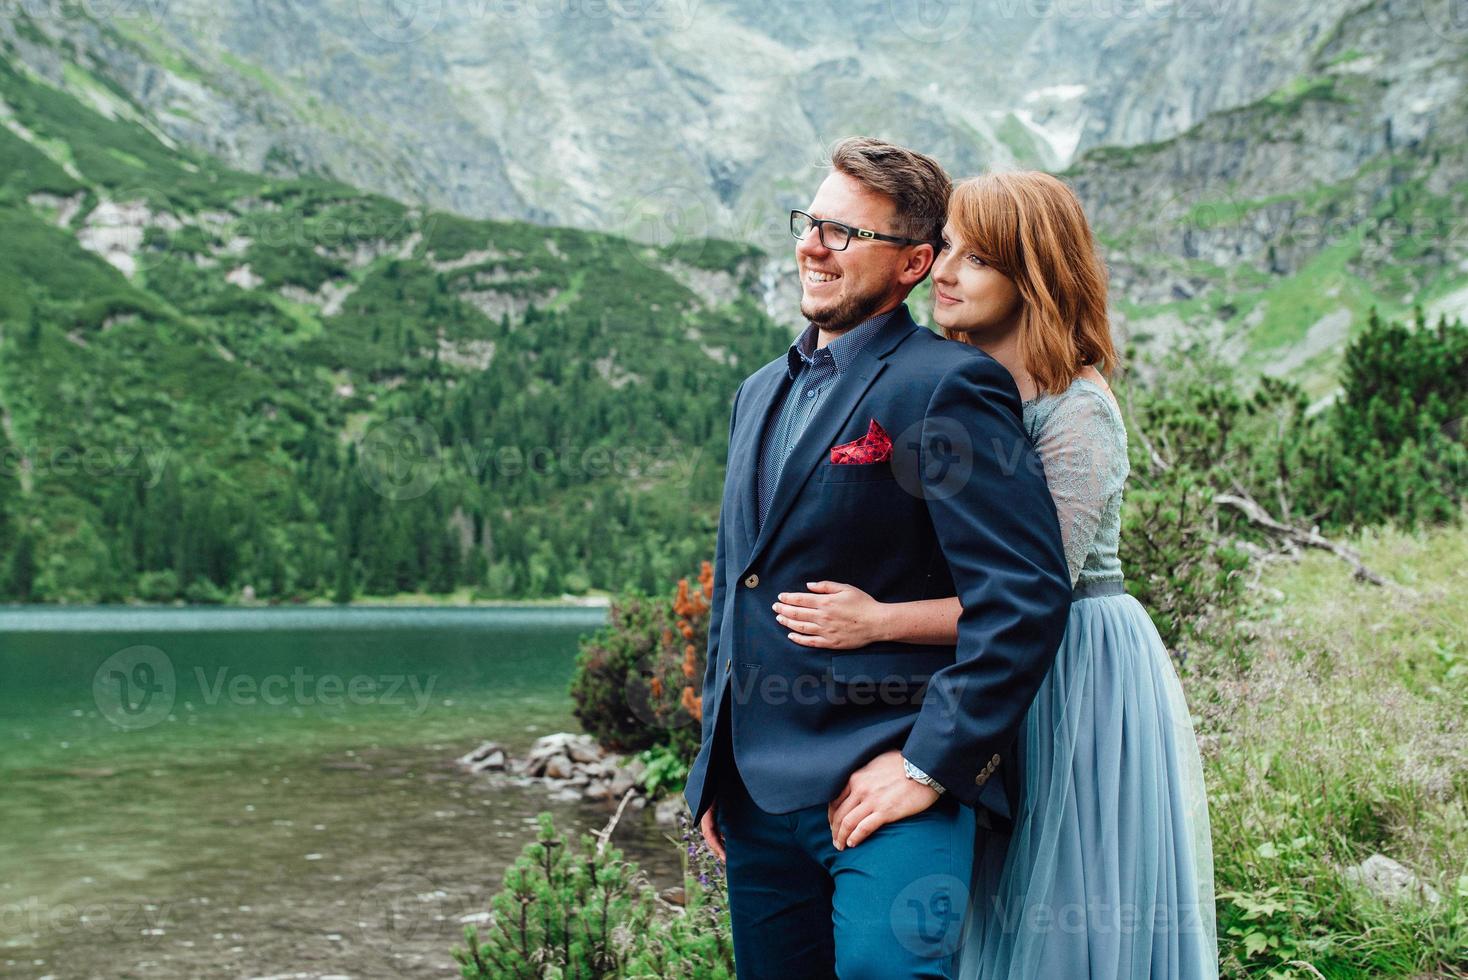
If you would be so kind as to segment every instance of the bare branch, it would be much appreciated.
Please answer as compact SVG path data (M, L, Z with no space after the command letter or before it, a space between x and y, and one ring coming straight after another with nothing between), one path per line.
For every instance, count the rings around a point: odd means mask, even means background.
M615 812L607 824L597 835L597 855L600 856L603 852L613 830L619 821L630 800L637 790L634 786L626 791Z
M1232 507L1240 512L1253 524L1274 534L1290 545L1300 545L1330 552L1352 566L1355 578L1383 587L1402 590L1402 586L1388 580L1366 567L1357 552L1345 545L1327 538L1314 529L1306 530L1279 522L1251 497L1246 494L1219 493L1213 498L1215 505Z

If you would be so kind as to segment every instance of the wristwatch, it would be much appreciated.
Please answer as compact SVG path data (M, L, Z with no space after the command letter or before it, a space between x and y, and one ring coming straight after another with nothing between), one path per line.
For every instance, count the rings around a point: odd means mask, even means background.
M945 792L944 787L934 779L913 764L904 757L903 761L905 776L930 787L940 794Z

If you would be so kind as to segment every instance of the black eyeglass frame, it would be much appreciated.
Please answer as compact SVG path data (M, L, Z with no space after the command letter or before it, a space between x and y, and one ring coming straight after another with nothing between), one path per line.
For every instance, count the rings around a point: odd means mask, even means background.
M803 216L816 232L823 247L833 251L845 250L853 239L881 241L901 245L937 245L929 241L885 234L868 229L859 228L831 219L819 219L800 209L792 209L790 213L790 228L792 235L797 241L804 240L805 235L796 234L795 229L796 215ZM847 234L847 241L839 247L834 247L825 242L823 226L832 225L845 230Z

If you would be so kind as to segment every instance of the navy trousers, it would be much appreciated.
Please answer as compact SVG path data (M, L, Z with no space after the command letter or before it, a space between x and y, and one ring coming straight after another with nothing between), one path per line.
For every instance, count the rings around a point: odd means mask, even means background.
M837 851L833 844L825 804L777 815L762 810L750 798L731 756L726 714L716 729L714 752L718 782L714 816L725 843L735 965L740 980L838 977L844 980L865 978L952 977L965 923L975 844L975 812L945 793L928 810L883 826L856 846Z

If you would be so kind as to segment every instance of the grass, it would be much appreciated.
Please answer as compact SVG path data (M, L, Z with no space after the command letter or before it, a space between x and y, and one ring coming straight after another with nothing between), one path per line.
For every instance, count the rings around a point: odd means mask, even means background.
M1380 300L1351 273L1349 263L1360 251L1359 232L1353 231L1345 240L1328 246L1310 259L1295 275L1281 279L1262 295L1268 303L1263 321L1252 331L1249 348L1263 359L1279 355L1280 350L1299 342L1311 326L1323 317L1345 306L1353 312L1353 321L1363 322L1372 305L1381 305Z
M1220 940L1226 976L1315 977L1468 977L1468 649L1468 605L1461 600L1468 583L1468 530L1460 527L1417 533L1371 531L1355 542L1368 566L1405 587L1400 593L1356 582L1338 558L1312 553L1297 563L1280 564L1263 577L1245 626L1253 640L1185 676L1205 755L1215 858ZM1439 902L1385 903L1350 883L1342 872L1378 852L1404 865L1439 893Z

